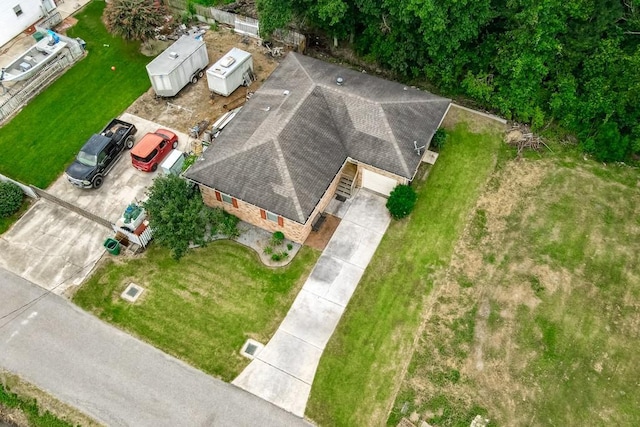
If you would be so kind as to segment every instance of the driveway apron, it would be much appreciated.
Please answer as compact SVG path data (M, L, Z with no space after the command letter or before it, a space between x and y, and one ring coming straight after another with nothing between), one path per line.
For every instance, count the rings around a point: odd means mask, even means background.
M352 200L340 223L279 328L271 339L232 383L298 416L303 416L319 360L366 268L378 246L390 222L385 198L361 189Z

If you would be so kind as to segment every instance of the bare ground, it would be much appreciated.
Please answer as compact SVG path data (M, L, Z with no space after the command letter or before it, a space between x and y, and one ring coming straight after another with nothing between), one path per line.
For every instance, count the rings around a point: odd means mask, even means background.
M208 88L206 77L201 78L196 84L188 84L174 98L157 98L152 88L135 101L126 111L127 112L170 128L189 134L189 130L200 122L205 121L211 124L219 117L230 109L243 105L248 93L256 91L273 71L278 64L278 60L269 55L266 48L258 45L256 40L236 33L226 27L220 26L217 31L209 30L205 33L205 40L209 57L209 65L214 63L233 47L244 50L252 54L256 79L249 87L242 86L229 96L225 97L217 95L212 96Z

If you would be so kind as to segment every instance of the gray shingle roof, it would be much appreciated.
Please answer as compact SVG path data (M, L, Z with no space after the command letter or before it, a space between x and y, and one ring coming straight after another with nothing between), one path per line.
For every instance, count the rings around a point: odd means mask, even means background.
M413 179L421 158L414 151L414 140L420 146L428 144L447 110L451 100L393 82L290 52L260 89L256 92L205 153L186 173L187 178L300 223L305 223L329 185L348 157L409 179ZM339 86L335 83L339 75L345 83Z

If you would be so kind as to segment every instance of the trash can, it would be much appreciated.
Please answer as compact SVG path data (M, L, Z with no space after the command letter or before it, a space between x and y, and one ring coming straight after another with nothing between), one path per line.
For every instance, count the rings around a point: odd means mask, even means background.
M104 243L104 245L107 250L107 251L113 255L118 255L120 252L120 245L118 241L111 238L108 238Z
M33 35L34 39L37 41L38 41L42 40L45 36L42 32L38 31L36 31Z

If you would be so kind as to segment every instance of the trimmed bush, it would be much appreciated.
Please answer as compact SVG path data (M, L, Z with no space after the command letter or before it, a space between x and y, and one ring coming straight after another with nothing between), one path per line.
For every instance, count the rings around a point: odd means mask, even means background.
M20 187L12 182L6 181L0 181L0 217L4 218L9 216L18 211L23 201L24 195Z
M283 233L281 231L277 231L273 233L272 237L271 242L273 246L278 246L283 243L285 237Z
M431 141L431 147L438 149L442 149L445 144L447 137L446 131L442 128L438 128L435 133Z
M405 217L411 213L416 203L417 195L414 189L407 185L403 184L396 186L390 194L388 199L386 205L391 215L394 219L400 219Z

